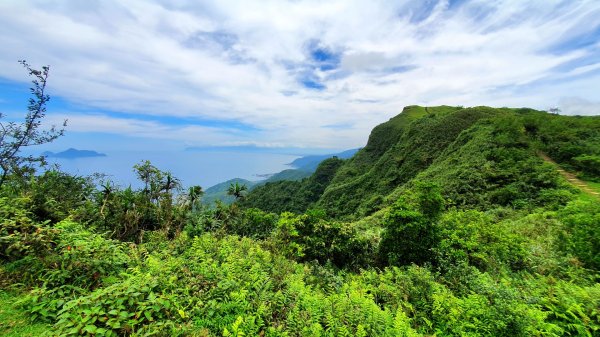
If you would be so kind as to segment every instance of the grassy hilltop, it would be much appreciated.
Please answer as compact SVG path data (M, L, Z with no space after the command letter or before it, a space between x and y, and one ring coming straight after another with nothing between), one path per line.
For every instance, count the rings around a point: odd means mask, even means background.
M0 334L8 336L40 335L135 336L594 336L600 333L600 117L560 116L530 109L408 106L399 115L373 129L367 145L349 159L331 158L321 162L313 174L301 180L270 182L256 187L230 205L206 206L194 190L180 194L171 176L148 163L135 167L145 187L136 191L107 184L98 189L91 179L50 171L27 177L11 176L0 190Z

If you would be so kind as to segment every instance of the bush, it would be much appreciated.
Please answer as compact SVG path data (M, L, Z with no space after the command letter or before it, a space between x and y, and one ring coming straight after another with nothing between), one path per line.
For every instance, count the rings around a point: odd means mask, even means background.
M150 277L139 275L128 279L124 282L115 284L111 286L99 289L87 295L73 299L65 304L58 315L53 334L60 336L78 336L82 335L95 336L127 336L135 333L150 323L158 321L163 325L171 321L179 322L185 320L186 314L177 304L176 298L160 293L157 281ZM152 330L146 327L147 336Z
M44 220L50 220L51 223L56 223L65 219L75 210L85 205L93 200L94 183L90 177L80 177L56 170L49 170L38 176L31 179L26 190L31 199L31 210L37 219Z
M256 208L244 209L241 216L241 220L230 229L230 232L237 235L249 237L256 239L264 239L268 237L276 226L277 220L278 219L277 214L265 212Z
M26 208L30 203L30 199L22 197L14 198L0 197L0 259L6 261L14 261L29 256L41 256L52 250L55 245L57 231L47 226L49 221L39 223L33 219L33 214Z
M85 229L81 225L67 221L56 224L56 240L55 247L39 256L27 256L6 266L6 270L14 275L27 285L34 287L24 298L21 304L31 314L33 319L52 320L56 318L57 314L70 299L74 299L94 289L112 282L119 277L120 273L124 272L130 261L127 249L122 243L106 239Z
M596 179L600 179L600 155L581 155L574 158L573 159L578 165L583 172L585 174Z
M547 320L559 326L561 336L594 336L600 332L600 313L597 308L600 308L600 283L589 287L580 287L568 282L560 281L548 289L548 296L543 299L542 304L543 308L548 314Z
M595 200L576 200L571 202L563 209L559 213L559 219L565 224L567 231L566 235L560 241L563 249L568 252L576 256L586 267L600 271L600 226L597 225L600 223L600 203Z
M79 224L68 221L63 221L55 226L58 231L57 244L53 253L47 255L44 261L45 269L40 278L47 286L67 284L76 285L85 288L94 288L100 285L102 280L108 276L115 276L126 269L130 261L127 245L117 241L107 239L84 228Z
M323 219L325 212L312 210L303 215L295 215L291 213L282 213L276 227L271 240L276 252L299 261L311 261L315 260L322 264L329 262L340 268L351 268L356 269L366 265L371 258L369 244L367 240L359 237L356 231L351 225Z
M524 239L510 230L510 222L503 222L485 213L473 210L471 211L454 211L446 213L441 219L438 225L440 242L434 249L436 256L437 264L442 271L446 271L453 267L465 264L477 267L480 271L501 272L505 266L516 271L524 268L527 258Z

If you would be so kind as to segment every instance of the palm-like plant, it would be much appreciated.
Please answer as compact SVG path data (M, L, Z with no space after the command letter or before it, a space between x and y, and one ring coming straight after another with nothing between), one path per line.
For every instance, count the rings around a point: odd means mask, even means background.
M186 197L187 198L187 202L192 212L194 212L199 204L202 196L204 192L201 186L196 185L188 188L188 191Z
M180 179L177 178L173 176L171 172L164 172L164 177L162 190L163 190L168 194L174 189L178 189L182 186L181 185Z
M236 201L241 199L245 197L245 193L248 189L246 185L237 183L231 183L226 194L234 196L236 199Z
M110 196L111 196L115 189L114 185L110 181L106 181L101 184L102 190L101 192L103 201L102 200L102 205L100 211L100 215L104 217L104 210L106 206L108 200Z

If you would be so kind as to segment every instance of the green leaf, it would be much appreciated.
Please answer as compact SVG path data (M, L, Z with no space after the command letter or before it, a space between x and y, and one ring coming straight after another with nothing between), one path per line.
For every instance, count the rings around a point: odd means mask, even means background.
M84 331L91 333L95 333L97 329L98 328L94 325L87 325L84 327Z

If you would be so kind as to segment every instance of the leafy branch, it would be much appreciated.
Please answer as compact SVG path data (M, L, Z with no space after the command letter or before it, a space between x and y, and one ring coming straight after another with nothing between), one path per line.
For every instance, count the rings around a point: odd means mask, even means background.
M32 164L37 163L44 164L44 157L29 155L23 156L19 154L24 147L39 145L51 142L63 135L67 121L65 120L60 129L53 125L48 129L42 129L42 121L46 114L46 106L51 97L46 92L47 79L49 72L49 66L43 66L41 71L34 69L24 60L18 61L28 71L28 75L34 77L30 91L33 97L28 100L27 113L22 123L13 122L13 121L4 122L0 121L0 168L2 171L0 178L0 185L1 187L10 174L21 174L30 169ZM0 119L5 117L1 112Z

